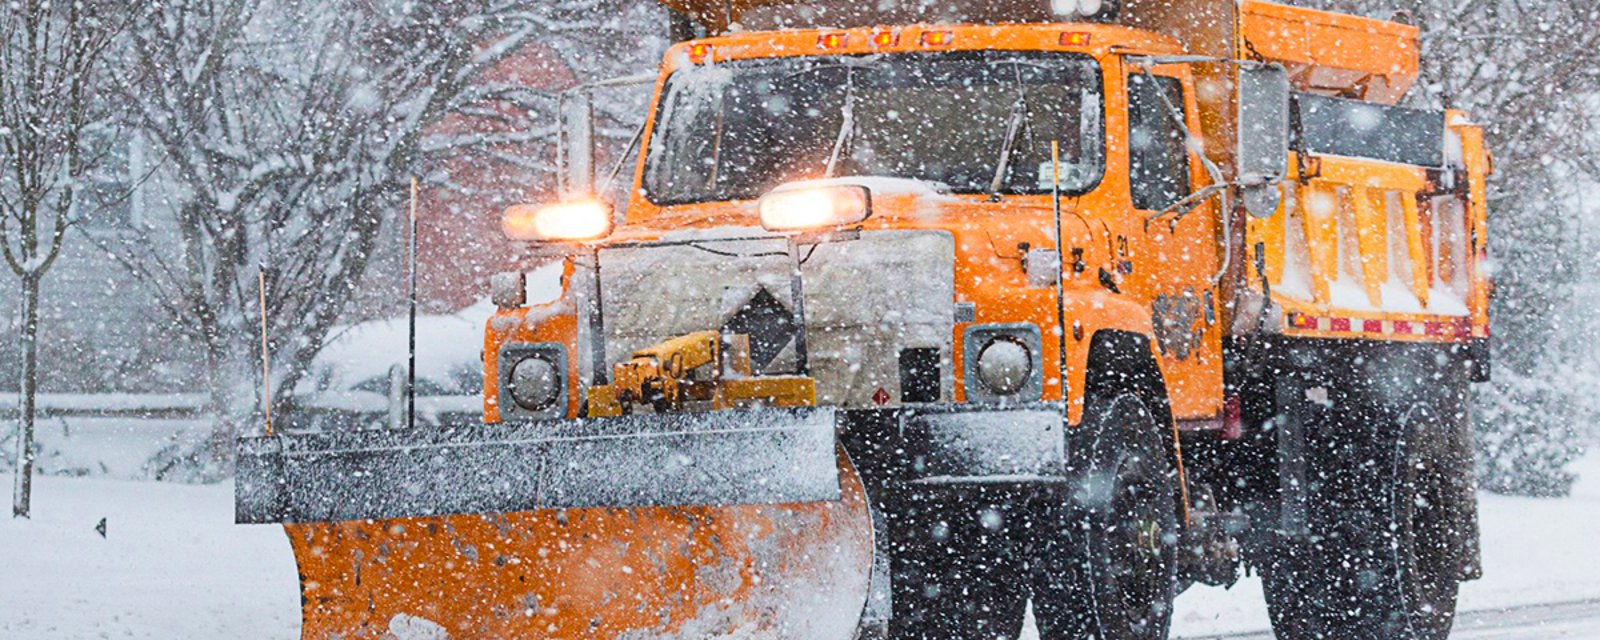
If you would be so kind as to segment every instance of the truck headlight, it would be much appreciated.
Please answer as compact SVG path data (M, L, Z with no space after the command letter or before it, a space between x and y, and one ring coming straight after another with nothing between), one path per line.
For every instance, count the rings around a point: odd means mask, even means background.
M964 360L963 385L968 402L1012 403L1037 401L1042 397L1043 383L1041 332L1037 325L1029 323L969 325L964 331L962 352Z
M502 231L508 238L516 240L570 242L596 240L609 236L614 227L613 208L608 204L595 200L578 200L546 206L518 205L507 208L502 217Z
M498 357L498 403L503 419L557 419L566 417L569 406L568 373L568 356L566 346L559 343L543 342L539 343L507 343L501 346Z
M544 357L530 356L514 364L510 377L510 394L517 405L526 410L536 412L547 408L552 405L559 396L560 376L554 364Z
M1033 357L1026 347L1013 340L1005 338L996 338L981 350L978 358L977 371L980 382L996 395L1003 396L1012 396L1021 390L1032 373L1034 366Z
M871 193L865 186L806 183L801 182L781 186L762 197L758 204L762 226L771 231L799 231L841 226L865 220L871 213Z

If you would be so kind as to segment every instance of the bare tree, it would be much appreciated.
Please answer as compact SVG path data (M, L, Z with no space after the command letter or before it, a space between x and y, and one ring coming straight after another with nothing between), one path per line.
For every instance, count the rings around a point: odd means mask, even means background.
M14 516L29 517L31 509L35 404L38 381L39 298L41 282L61 252L65 235L79 206L83 180L98 163L105 150L93 148L85 138L94 127L104 125L98 103L105 80L102 60L126 22L125 3L115 0L78 0L70 2L19 0L0 10L0 151L4 152L0 174L0 249L10 273L21 281L21 334L23 360L20 375L21 410L19 416L18 456L13 505Z
M493 145L540 133L523 131L489 135L429 136L434 126L452 114L547 108L511 83L483 81L488 73L537 39L592 30L606 15L590 0L531 3L515 0L466 0L422 3L399 0L175 0L141 7L134 21L124 65L143 74L117 87L129 119L156 148L171 221L144 228L133 242L110 248L132 275L152 287L174 327L204 345L212 406L223 427L190 463L227 462L233 437L259 406L251 337L257 324L255 278L259 264L268 267L267 325L273 340L274 405L286 405L331 330L349 310L386 225L402 220L406 181L437 155L465 145Z

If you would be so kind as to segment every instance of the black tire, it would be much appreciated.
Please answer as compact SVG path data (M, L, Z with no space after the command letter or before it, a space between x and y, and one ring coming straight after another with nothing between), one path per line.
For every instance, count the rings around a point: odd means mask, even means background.
M888 636L895 640L1015 640L1021 632L1027 600L1024 561L1011 530L1021 514L1023 501L1015 491L998 488L969 487L918 490L909 495L908 508L894 528L891 574L892 611Z
M1104 640L1164 640L1169 631L1177 579L1177 543L1180 533L1177 476L1170 431L1136 394L1124 391L1092 393L1087 400L1084 423L1069 437L1070 483L1060 516L1065 518L1060 532L1040 544L1033 582L1035 611L1042 640L1097 638Z
M1439 433L1439 416L1427 404L1416 404L1397 414L1353 393L1341 403L1353 409L1324 423L1329 431L1346 437L1326 439L1311 449L1310 469L1344 469L1346 477L1359 474L1364 486L1352 486L1351 478L1325 478L1312 493L1310 535L1307 539L1278 538L1269 544L1262 570L1265 595L1276 635L1283 640L1445 640L1453 622L1460 573L1452 531L1450 470L1425 448Z

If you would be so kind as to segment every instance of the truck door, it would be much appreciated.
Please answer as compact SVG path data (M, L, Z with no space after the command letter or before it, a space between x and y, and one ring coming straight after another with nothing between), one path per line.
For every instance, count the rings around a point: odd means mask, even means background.
M1147 303L1176 419L1209 419L1221 416L1221 332L1215 277L1219 269L1219 206L1213 197L1192 208L1171 208L1209 183L1207 174L1185 136L1185 128L1197 137L1201 131L1189 70L1179 65L1158 66L1147 71L1129 63L1127 76L1129 197L1132 218L1113 242L1128 294Z

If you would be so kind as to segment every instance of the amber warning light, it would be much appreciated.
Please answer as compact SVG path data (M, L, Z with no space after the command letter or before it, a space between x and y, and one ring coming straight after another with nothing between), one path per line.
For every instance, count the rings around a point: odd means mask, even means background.
M709 58L712 50L711 46L707 44L693 44L689 50L689 56L692 63L699 64L706 62Z
M1060 43L1063 46L1072 46L1077 47L1088 46L1091 41L1090 34L1082 32L1065 32L1061 34Z
M829 33L819 36L819 48L830 50L843 48L848 45L849 37L849 33Z

